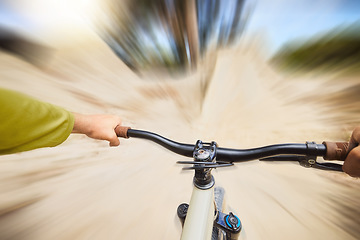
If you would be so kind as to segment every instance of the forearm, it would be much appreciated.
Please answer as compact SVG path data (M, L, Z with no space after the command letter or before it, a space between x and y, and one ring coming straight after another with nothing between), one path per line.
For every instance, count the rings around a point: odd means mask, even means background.
M118 137L116 136L115 129L118 125L121 125L121 118L117 116L111 115L85 115L77 113L73 113L75 119L73 128L72 133L79 133L87 135L88 137L100 140L105 140L109 141L110 146L118 146L120 143Z
M74 125L72 131L72 133L78 133L87 134L89 130L87 129L89 124L90 124L89 121L88 117L86 117L86 115L81 114L72 112L74 113L72 113L74 116Z

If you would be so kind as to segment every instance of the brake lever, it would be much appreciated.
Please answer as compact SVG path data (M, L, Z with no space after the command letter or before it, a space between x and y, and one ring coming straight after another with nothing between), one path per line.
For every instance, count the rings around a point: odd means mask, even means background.
M329 163L322 163L316 162L312 167L323 170L329 170L343 172L342 167L342 165L341 164Z
M312 156L292 155L280 155L278 156L270 157L259 159L261 161L295 161L299 162L300 165L307 168L311 168L310 167L323 170L327 170L338 171L342 172L342 166L341 164L329 163L320 163L316 161L317 156Z

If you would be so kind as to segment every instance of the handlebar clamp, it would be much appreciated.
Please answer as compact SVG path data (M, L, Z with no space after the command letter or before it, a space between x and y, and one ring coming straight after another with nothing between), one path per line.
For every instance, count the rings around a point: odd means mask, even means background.
M200 163L198 162L202 162L199 164L195 164L198 168L195 169L194 184L197 188L202 189L208 189L212 187L215 183L214 178L211 173L212 168L206 168L206 163L214 163L216 160L216 154L217 146L216 142L206 143L204 143L200 140L198 140L194 148L193 155L194 161ZM201 163L203 162L204 164Z
M308 167L306 168L313 167L317 163L316 161L318 152L318 148L316 143L314 142L307 141L306 144L307 148L307 152L308 152L304 159L305 160L303 160L299 162L301 166Z

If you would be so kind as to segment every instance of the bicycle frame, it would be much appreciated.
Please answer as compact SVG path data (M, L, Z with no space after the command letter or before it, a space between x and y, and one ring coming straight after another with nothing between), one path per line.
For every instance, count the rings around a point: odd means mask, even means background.
M204 190L198 188L194 185L188 211L186 217L181 237L182 240L207 239L211 239L212 232L214 220L215 216L214 215L215 210L214 197L214 187Z
M204 239L213 239L231 240L235 239L240 240L244 240L245 236L244 232L241 228L241 222L240 225L240 229L237 230L235 234L230 232L228 228L224 230L224 224L220 225L216 223L222 222L222 218L226 217L227 215L216 209L214 193L216 191L214 186L208 189L199 189L194 185L190 202L182 232L181 240ZM215 232L217 234L214 236Z

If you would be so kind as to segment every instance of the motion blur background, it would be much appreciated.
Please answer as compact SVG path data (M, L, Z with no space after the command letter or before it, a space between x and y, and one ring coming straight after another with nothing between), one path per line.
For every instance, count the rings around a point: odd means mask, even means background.
M124 124L135 128L153 131L179 142L195 143L198 138L204 141L216 140L221 147L245 148L278 143L332 140L347 141L353 128L359 124L360 82L360 2L352 0L292 0L265 0L261 1L221 0L152 0L117 0L1 0L0 6L0 86L22 92L73 111L86 114L103 113L117 114L123 117ZM182 172L175 162L182 159L153 144L134 139L124 140L119 148L109 148L107 144L73 134L66 142L55 148L38 150L0 157L0 239L179 239L181 228L175 212L179 203L190 201L192 172ZM228 203L241 219L248 239L360 239L360 182L344 174L303 168L296 163L267 163L254 161L240 164L228 169L214 171L216 182L226 189Z

